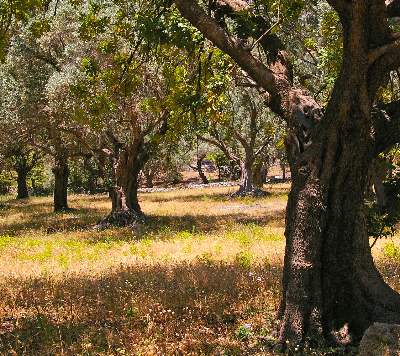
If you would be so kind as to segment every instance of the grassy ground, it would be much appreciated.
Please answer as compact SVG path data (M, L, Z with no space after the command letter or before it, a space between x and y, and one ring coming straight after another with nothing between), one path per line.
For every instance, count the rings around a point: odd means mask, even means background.
M284 246L284 214L288 185L269 186L270 196L260 199L230 199L229 194L236 188L220 188L141 194L141 203L148 220L146 226L137 231L122 229L95 231L91 227L110 210L110 203L105 196L72 196L69 203L76 211L63 214L53 214L50 198L36 198L20 202L4 197L0 199L0 354L59 355L221 355L272 354L268 345L276 325L275 316L279 301L280 285ZM377 263L390 284L399 290L400 243L397 238L392 241L379 241L374 250ZM314 355L323 355L323 351L316 351Z

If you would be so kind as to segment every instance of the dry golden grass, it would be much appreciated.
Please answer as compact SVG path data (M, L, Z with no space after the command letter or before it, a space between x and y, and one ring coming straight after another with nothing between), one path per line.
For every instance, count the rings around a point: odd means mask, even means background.
M269 186L270 196L260 199L230 199L229 195L235 188L194 189L141 195L141 204L148 218L146 226L135 232L126 229L92 230L93 225L108 212L110 204L106 196L72 196L69 203L76 211L63 214L52 213L51 198L37 198L21 202L1 197L0 204L0 354L33 355L263 355L273 354L268 345L276 327L275 316L279 301L280 283L284 246L284 212L287 196L288 185ZM380 241L375 249L378 262L388 281L398 289L400 249L396 238L393 245Z

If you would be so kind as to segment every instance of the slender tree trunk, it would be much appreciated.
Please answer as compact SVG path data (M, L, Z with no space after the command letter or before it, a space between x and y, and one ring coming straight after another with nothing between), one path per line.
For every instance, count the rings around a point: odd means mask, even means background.
M373 185L376 197L376 201L379 207L383 209L383 208L387 207L389 198L387 195L386 190L384 185L384 181L389 172L388 171L386 162L380 159L376 160L375 159L375 163L372 168L371 181Z
M263 185L265 182L265 166L261 163L263 162L258 162L254 164L252 171L254 186L259 189L262 189Z
M55 182L54 191L54 211L57 212L64 211L69 209L68 204L68 182L69 174L68 159L64 155L56 157L55 165L52 170L54 175Z
M27 171L24 169L18 169L17 172L17 199L25 199L29 197L29 195L27 183Z
M281 169L282 173L282 177L283 181L286 181L286 165L285 163L281 161L280 164Z

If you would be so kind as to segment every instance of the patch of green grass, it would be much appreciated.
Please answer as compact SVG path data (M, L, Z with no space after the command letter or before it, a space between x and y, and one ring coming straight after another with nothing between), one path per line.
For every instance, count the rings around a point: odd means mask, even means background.
M24 261L36 261L40 263L46 262L50 260L53 256L53 250L54 248L52 243L50 242L46 243L42 245L38 244L32 245L30 244L34 241L32 240L28 240L28 245L30 248L35 247L40 247L36 250L23 250L18 253L18 259Z
M7 235L2 235L4 236L0 236L0 250L4 249L11 246L15 241L15 238L12 237Z
M248 246L261 241L269 242L270 241L279 241L283 239L282 234L275 231L267 227L261 226L252 223L242 226L237 229L233 229L227 232L225 236L226 238L236 240L243 246Z
M219 243L214 246L214 251L216 255L220 255L222 252L223 248L221 244Z
M393 241L391 241L384 246L383 251L385 256L392 259L399 260L400 260L400 248L395 245Z
M190 239L194 237L192 232L187 231L183 231L176 233L174 236L175 239L182 240L186 240Z
M191 241L189 241L185 243L182 249L183 252L189 254L193 252L193 245Z
M254 257L250 251L242 251L238 253L237 253L235 257L235 263L241 267L242 268L246 269L250 269L253 261L254 259Z

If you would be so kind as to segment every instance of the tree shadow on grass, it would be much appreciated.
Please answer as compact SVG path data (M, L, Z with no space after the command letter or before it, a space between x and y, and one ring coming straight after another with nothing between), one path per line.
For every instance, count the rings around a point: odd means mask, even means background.
M240 224L244 225L248 224L252 224L265 227L272 223L284 226L284 221L285 211L264 212L261 216L251 216L239 213L222 215L194 215L172 216L150 216L147 218L148 223L144 231L147 233L154 233L156 234L163 231L170 232L181 232L186 231L196 233L202 233L219 232L225 229L227 225Z
M98 222L98 221L105 213L104 209L86 208L81 208L63 212L55 213L47 209L31 211L30 213L25 213L23 217L9 223L6 222L0 229L0 235L5 235L18 236L30 230L44 231L46 233L67 232L81 230L86 230Z
M262 346L257 341L256 335L271 333L274 328L274 316L278 305L281 270L279 266L265 268L260 266L247 270L238 265L206 261L191 264L159 265L154 266L144 265L120 268L97 277L77 276L66 276L61 280L53 280L46 277L26 280L10 279L0 284L0 354L12 353L37 355L56 354L91 354L124 352L128 354L221 354L225 351L237 354L247 354L262 350ZM234 332L245 323L250 323L252 332L249 340L239 341Z

